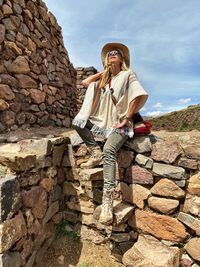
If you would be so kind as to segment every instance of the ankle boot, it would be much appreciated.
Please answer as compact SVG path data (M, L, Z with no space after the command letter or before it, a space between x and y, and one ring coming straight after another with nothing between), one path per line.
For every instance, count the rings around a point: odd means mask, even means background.
M112 223L113 221L113 190L107 191L109 190L104 190L103 193L102 207L100 216L99 221L102 224L108 225Z
M83 163L79 166L82 168L92 168L99 165L103 164L103 160L102 155L103 154L101 148L98 146L93 147L89 148L89 151L91 155L88 161L84 163Z

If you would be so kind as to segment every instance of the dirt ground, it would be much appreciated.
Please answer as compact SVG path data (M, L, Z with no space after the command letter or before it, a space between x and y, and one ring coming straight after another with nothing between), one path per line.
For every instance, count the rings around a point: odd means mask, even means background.
M64 237L60 237L55 240L45 254L41 265L39 266L46 267L75 267L73 266L82 267L121 267L125 265L117 262L111 257L109 248L104 245L96 245L89 241L83 240L75 240L70 237L66 236Z

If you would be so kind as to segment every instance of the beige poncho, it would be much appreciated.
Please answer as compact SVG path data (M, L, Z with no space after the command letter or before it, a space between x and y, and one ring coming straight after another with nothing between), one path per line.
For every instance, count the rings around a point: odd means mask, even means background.
M92 82L89 86L86 92L84 101L82 106L79 112L73 120L72 124L84 128L89 119L94 125L91 130L95 134L107 137L113 132L118 132L122 134L128 135L129 138L133 137L133 129L128 127L124 127L119 129L116 129L111 126L122 121L127 114L130 102L139 96L142 96L138 108L137 112L142 108L146 101L148 97L148 95L137 79L136 74L130 69L126 71L120 71L117 75L112 77L110 85L106 85L104 90L101 89L101 92L99 102L95 109L92 112L92 106L94 95L94 91L96 88L97 82ZM113 102L111 95L112 93L117 102L116 105ZM110 90L111 87L114 90Z

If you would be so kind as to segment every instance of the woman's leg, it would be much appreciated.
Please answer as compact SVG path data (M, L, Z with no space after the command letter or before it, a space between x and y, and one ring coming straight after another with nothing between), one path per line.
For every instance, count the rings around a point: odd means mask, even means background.
M102 153L101 149L98 144L95 140L92 132L91 131L93 124L88 120L84 128L82 128L73 125L73 127L78 133L87 146L90 154L91 154L91 156L87 162L81 164L80 167L85 168L92 168L99 165L103 163L102 160Z
M123 136L118 133L112 133L108 138L104 146L103 151L103 157L104 163L103 167L104 185L103 192L102 209L100 217L100 222L106 224L108 224L112 222L113 218L113 193L115 186L115 178L116 164L116 160L117 152L125 142L128 138L125 136Z

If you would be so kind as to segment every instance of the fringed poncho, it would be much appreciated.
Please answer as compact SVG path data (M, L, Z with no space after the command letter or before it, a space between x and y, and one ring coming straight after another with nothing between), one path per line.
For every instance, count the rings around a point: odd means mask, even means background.
M130 102L136 98L136 97L141 96L141 99L137 110L135 111L137 112L142 108L146 101L148 97L148 95L137 79L136 74L130 69L126 71L121 71L115 76L111 78L110 86L107 84L104 89L101 89L100 97L96 108L92 110L92 106L96 88L98 82L93 82L89 85L85 95L84 101L80 110L72 122L72 124L81 127L79 128L84 128L89 119L93 124L91 131L95 134L106 138L113 132L118 132L121 134L126 135L130 138L134 136L133 127L124 127L119 129L113 128L113 124L120 123L127 114ZM116 101L116 103L113 102L113 96Z

